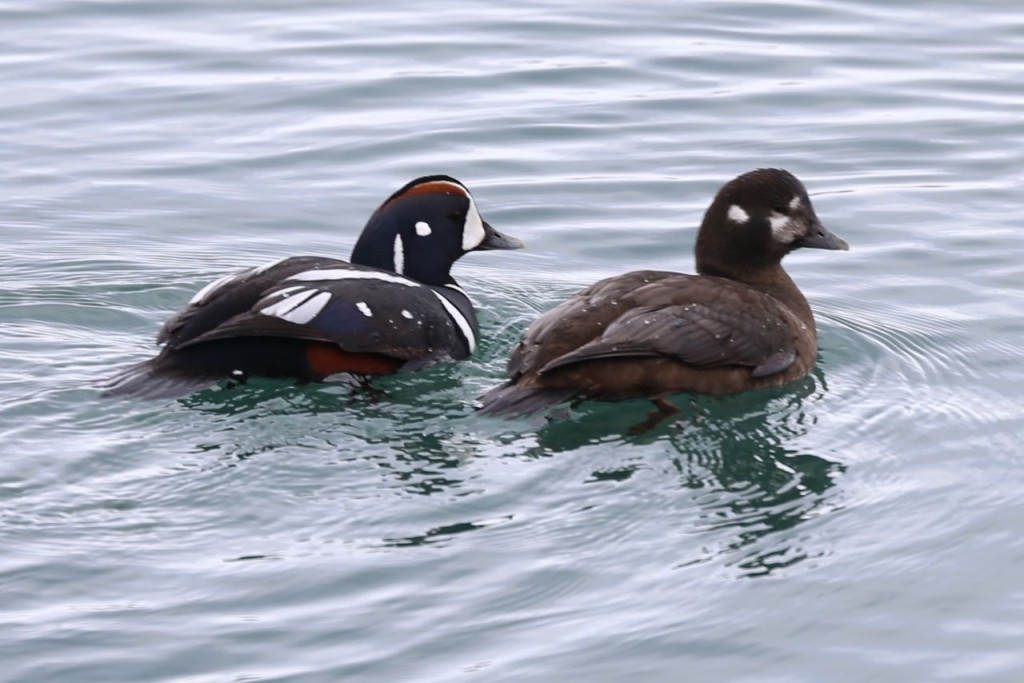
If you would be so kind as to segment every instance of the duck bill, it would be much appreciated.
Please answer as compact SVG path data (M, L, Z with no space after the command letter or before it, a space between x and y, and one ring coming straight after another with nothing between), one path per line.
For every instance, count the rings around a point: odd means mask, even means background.
M501 233L496 230L487 222L483 221L485 235L483 240L475 250L510 250L523 248L524 244L521 240L515 237Z
M849 250L849 246L847 242L827 229L819 220L815 219L806 235L795 242L795 247L812 248L832 250Z

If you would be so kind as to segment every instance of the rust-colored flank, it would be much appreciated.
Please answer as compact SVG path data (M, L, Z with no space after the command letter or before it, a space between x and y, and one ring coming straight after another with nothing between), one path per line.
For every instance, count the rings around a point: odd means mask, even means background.
M307 359L315 375L322 378L332 374L347 372L369 375L382 375L394 373L402 363L402 360L379 354L369 353L353 353L347 352L332 344L324 343L310 343L307 347Z

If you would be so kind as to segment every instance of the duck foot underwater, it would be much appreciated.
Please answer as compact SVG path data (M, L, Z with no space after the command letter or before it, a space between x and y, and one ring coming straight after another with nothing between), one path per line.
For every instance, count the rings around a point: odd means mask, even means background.
M354 405L357 401L362 400L371 405L375 405L381 402L381 400L387 398L387 391L374 385L371 378L367 377L358 377L354 376L349 384L350 388L349 399L349 405Z
M650 400L656 409L649 414L644 420L632 426L628 429L628 434L632 436L637 436L645 434L660 424L665 420L681 412L680 408L666 399L656 398Z

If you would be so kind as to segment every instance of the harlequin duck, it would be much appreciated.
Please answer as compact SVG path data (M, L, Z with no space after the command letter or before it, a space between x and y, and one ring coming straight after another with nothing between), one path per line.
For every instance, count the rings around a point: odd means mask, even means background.
M390 196L370 217L352 252L351 262L316 256L292 257L229 275L205 286L161 328L156 342L165 345L156 357L125 369L108 384L106 394L158 398L181 396L226 378L243 381L250 376L283 377L312 382L340 372L369 376L419 369L436 361L466 359L476 348L478 332L474 307L449 270L464 253L477 250L521 248L522 241L500 233L482 219L469 189L451 176L433 175L415 179Z
M601 280L536 319L512 353L506 370L510 380L480 398L482 413L515 416L531 413L556 403L583 398L604 400L651 399L664 416L677 410L662 397L676 393L726 394L784 384L808 374L815 362L818 342L810 305L780 263L787 254L801 247L847 250L847 243L827 230L818 219L803 184L788 171L762 168L739 176L721 187L705 215L695 243L697 275L658 271L637 271Z

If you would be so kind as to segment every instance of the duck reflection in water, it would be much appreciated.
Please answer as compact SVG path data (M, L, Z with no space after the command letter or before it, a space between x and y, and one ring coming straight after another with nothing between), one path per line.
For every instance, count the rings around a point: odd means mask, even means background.
M550 421L540 429L533 455L548 455L560 451L574 451L597 443L610 448L618 441L620 454L628 446L658 446L656 458L667 449L673 454L665 469L676 474L687 496L679 502L680 513L692 518L694 504L699 507L697 526L687 529L688 534L698 533L701 556L681 562L681 566L722 558L744 576L763 576L823 554L827 551L801 545L801 537L793 531L805 522L838 508L836 484L847 468L835 460L806 452L800 445L816 420L804 405L814 406L826 391L824 372L819 366L812 374L785 387L721 398L697 397L692 400L691 418L655 429L640 436L620 436L647 408L642 401L614 404L590 404L591 410L580 410L574 421ZM641 454L642 459L632 458L629 464L592 472L589 482L627 482L640 470L660 466Z

